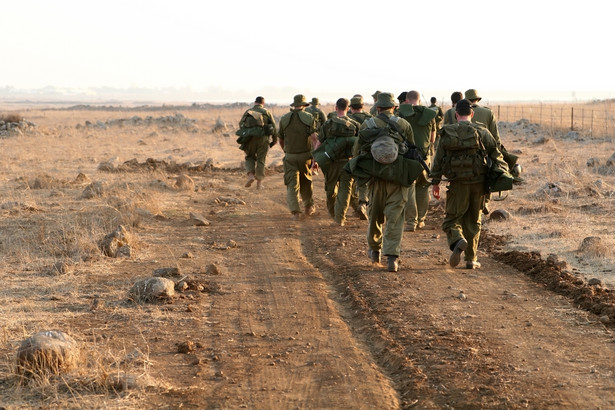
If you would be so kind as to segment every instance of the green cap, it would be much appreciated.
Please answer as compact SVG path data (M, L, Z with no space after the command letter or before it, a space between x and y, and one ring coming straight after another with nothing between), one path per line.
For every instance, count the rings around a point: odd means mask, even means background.
M319 99L317 97L313 97L311 101L311 104L314 105L319 105Z
M375 99L377 99L379 94L382 92L378 90L373 94L372 93L372 97Z
M465 99L470 100L481 100L482 97L479 96L477 90L475 89L467 89L469 90L465 91Z
M350 105L363 105L363 98L359 96L360 97L352 97L350 101Z
M394 107L398 105L395 100L395 98L392 93L385 92L381 92L378 96L375 105L376 107L385 108L390 108Z
M290 104L291 106L296 107L309 106L310 104L306 101L306 97L304 95L300 94L294 96L294 100L292 104Z

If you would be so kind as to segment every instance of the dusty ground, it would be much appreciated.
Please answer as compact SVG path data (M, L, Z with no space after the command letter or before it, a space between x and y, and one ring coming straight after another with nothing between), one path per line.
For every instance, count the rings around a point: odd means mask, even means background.
M293 223L285 205L285 188L277 165L282 155L278 146L271 153L265 190L246 189L232 130L212 132L216 117L239 118L242 108L220 112L184 110L185 117L196 118L198 129L189 131L173 126L123 126L103 130L74 128L86 120L129 118L135 113L87 112L32 112L39 129L35 134L3 140L1 242L3 288L0 297L2 315L0 405L5 408L412 408L615 408L614 313L613 291L607 283L590 286L579 269L531 251L515 250L499 222L487 222L480 250L481 270L450 269L447 264L449 253L440 227L442 204L434 202L426 229L404 235L401 271L393 274L369 263L366 253L366 223L351 215L347 227L334 226L324 210L323 176L314 177L318 214ZM23 384L14 374L15 348L28 335L44 329L63 329L82 343L85 358L82 367L58 378ZM135 280L152 275L153 269L178 266L190 287L171 300L154 303L132 303L126 295ZM94 244L120 222L128 227L135 241L131 258L102 257ZM87 200L80 196L90 180L104 183L104 194ZM180 172L193 178L195 189L174 189L173 182ZM104 160L116 166L134 158L133 166L119 172L98 170ZM207 226L194 226L188 214L200 214L211 223ZM50 272L48 267L59 261L72 267L66 273ZM516 187L519 197L526 190L534 191L531 174L526 184ZM104 384L112 375L125 382ZM80 171L88 177L88 183L75 179ZM196 166L211 157L210 166ZM524 139L515 142L522 150Z

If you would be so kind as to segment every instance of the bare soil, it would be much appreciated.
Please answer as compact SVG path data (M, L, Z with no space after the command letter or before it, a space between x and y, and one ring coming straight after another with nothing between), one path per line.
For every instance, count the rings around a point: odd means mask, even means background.
M440 227L444 203L433 202L425 229L404 234L400 272L388 273L384 266L371 264L366 254L366 224L351 212L347 226L336 226L325 212L323 176L314 177L317 214L292 222L285 203L285 187L279 165L269 167L264 190L244 187L245 175L239 166L218 165L201 168L152 169L145 158L168 159L147 151L154 143L133 151L138 167L113 173L91 170L100 158L94 153L89 170L90 178L150 188L159 210L128 227L138 242L131 257L117 259L102 257L79 262L72 273L50 276L38 262L27 263L8 254L4 260L2 308L5 319L2 352L4 370L0 379L0 405L5 408L36 407L111 408L615 408L615 340L610 318L615 318L615 300L610 286L589 284L536 253L505 250L506 237L497 235L497 222L486 221L479 251L481 270L448 267L449 250ZM19 383L11 371L14 352L22 337L45 327L67 331L107 364L110 374L134 376L135 385L122 384L113 389L87 388L68 377L44 386ZM61 218L68 212L98 205L96 200L76 200L84 186L36 190L35 206L2 213L3 228ZM133 303L127 299L127 291L134 282L165 266L178 266L189 287L172 299L153 303ZM203 151L213 158L242 158L231 137L201 132ZM181 172L194 179L195 191L160 189L154 183L175 178ZM188 218L190 211L208 218L209 226L194 226ZM271 153L272 162L282 157L278 146ZM77 174L77 158L65 167ZM15 189L15 179L6 177L5 187ZM169 145L186 134L171 134ZM214 138L232 140L223 144L210 142ZM134 139L143 138L143 130L136 129Z

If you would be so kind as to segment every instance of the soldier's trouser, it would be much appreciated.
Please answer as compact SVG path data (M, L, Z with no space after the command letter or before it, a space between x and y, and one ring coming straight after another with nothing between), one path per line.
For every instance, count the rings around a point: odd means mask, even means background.
M477 257L476 254L480 237L481 223L481 213L483 205L485 190L483 183L466 184L451 182L448 187L446 198L446 215L443 221L442 226L443 231L447 233L447 241L451 251L458 239L465 238L469 245L465 252L464 260L469 261L476 261Z
M264 174L266 158L269 148L269 136L253 136L245 146L244 153L245 151L245 166L247 173L251 173L255 174L255 177L258 181L264 179Z
M325 173L323 169L325 179L324 184L325 191L326 197L326 205L329 215L333 218L335 214L334 211L335 206L336 198L338 194L338 188L339 180L340 176L343 171L343 167L347 161L343 162L339 161L335 161L331 163L326 172Z
M347 161L344 161L342 166L342 170L339 178L339 182L336 200L334 210L334 218L337 223L343 223L346 219L346 214L350 203L351 195L353 187L353 179L351 175L347 172L343 170L343 167Z
M408 200L406 204L406 212L405 216L407 224L412 227L416 227L419 222L424 222L428 210L430 195L429 190L431 185L420 178L409 187L408 196Z
M311 151L298 154L286 154L283 161L284 171L284 182L287 187L287 192L286 199L289 210L293 213L298 213L302 211L299 204L300 196L305 208L309 207L314 205L311 167L312 160Z
M376 251L381 250L383 255L400 256L401 244L405 219L405 206L408 194L408 187L404 187L397 183L384 181L384 180L373 178L368 184L369 203L368 210L368 227L367 240L369 248Z

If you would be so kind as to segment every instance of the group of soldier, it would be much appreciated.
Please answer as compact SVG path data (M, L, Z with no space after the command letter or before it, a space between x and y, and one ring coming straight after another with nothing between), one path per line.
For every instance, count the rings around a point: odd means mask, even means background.
M375 264L380 264L386 256L386 269L391 272L399 271L401 245L404 231L413 231L424 228L431 192L435 199L440 199L440 183L448 182L445 217L442 224L451 252L449 263L452 267L459 265L463 253L466 269L480 268L476 253L480 234L482 215L488 212L489 193L486 186L487 161L506 171L515 166L517 157L507 152L500 142L495 114L488 108L477 104L482 99L474 88L464 93L454 92L451 96L452 108L444 113L433 96L429 107L421 104L421 94L415 90L401 93L396 99L392 93L376 91L372 96L374 103L370 112L364 111L363 97L357 93L351 99L339 98L335 104L335 110L327 115L320 109L317 97L309 103L303 94L294 96L290 111L281 116L278 128L271 112L264 107L264 97L257 97L253 108L242 115L239 128L245 127L249 111L261 113L262 127L267 130L243 144L247 177L246 188L256 182L257 189L262 189L267 150L278 142L284 152L284 182L287 189L286 200L292 219L297 220L314 215L316 209L314 204L312 178L315 167L319 167L324 174L327 211L336 225L344 226L348 209L351 205L359 217L368 220L367 242L369 259ZM390 139L377 139L383 143L377 149L374 135L381 135L383 130L389 130ZM381 155L390 156L390 160L380 160ZM465 141L466 146L456 146L460 141Z

